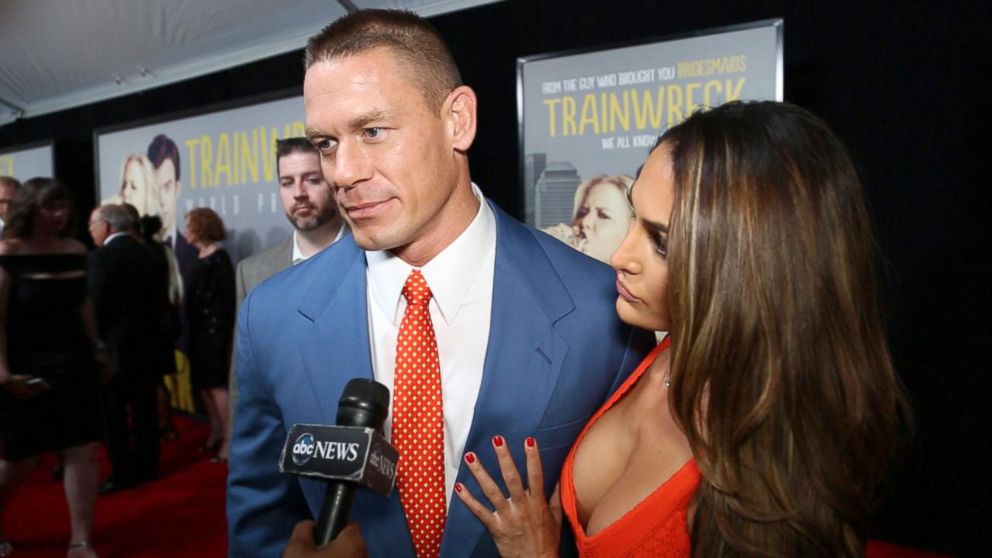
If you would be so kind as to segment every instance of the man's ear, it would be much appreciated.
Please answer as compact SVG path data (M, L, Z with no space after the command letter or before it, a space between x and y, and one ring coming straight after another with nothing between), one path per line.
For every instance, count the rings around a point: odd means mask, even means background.
M460 152L466 152L473 143L475 137L477 124L476 112L477 106L477 96L470 87L463 85L454 89L447 97L443 110L447 117L453 148Z

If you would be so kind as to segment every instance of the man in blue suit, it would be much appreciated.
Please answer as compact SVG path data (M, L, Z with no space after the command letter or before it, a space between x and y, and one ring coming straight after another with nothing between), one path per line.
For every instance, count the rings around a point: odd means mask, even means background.
M541 451L547 485L539 488L550 495L568 450L590 415L629 374L653 344L653 335L621 325L615 313L615 276L608 267L515 220L487 201L470 179L467 153L476 132L476 95L461 80L450 53L431 25L407 11L360 11L338 20L308 42L304 88L307 134L321 154L322 170L353 233L305 263L284 271L258 286L243 303L239 316L236 366L240 391L231 453L228 495L229 544L231 557L280 556L296 523L315 516L325 492L323 483L279 474L278 463L287 431L294 423L334 424L338 398L350 378L374 378L394 391L397 336L407 303L400 292L412 271L420 271L431 291L430 320L436 337L443 411L444 488L447 505L440 556L496 556L496 548L480 522L450 494L456 481L478 490L469 472L460 466L464 453L475 452L490 471L497 468L491 447L493 434L501 433L521 464L525 437L534 436ZM405 510L396 491L389 499L359 490L350 515L360 528L345 531L351 539L362 538L370 556L416 556L407 523L415 511ZM338 538L321 555L333 555ZM402 455L398 475L407 475ZM394 408L385 426L389 436Z

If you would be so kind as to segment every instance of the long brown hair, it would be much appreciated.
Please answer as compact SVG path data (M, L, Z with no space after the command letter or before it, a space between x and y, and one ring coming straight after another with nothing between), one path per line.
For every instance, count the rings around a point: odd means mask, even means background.
M32 233L34 218L36 210L49 203L62 202L69 204L70 212L65 226L59 236L65 237L71 235L75 230L71 191L57 179L44 177L36 177L26 181L15 193L10 203L7 221L3 231L2 238L27 240Z
M869 517L876 491L909 420L908 406L890 359L881 322L874 266L875 244L858 177L846 150L822 121L799 107L774 102L734 103L693 115L659 140L671 146L676 200L671 223L669 254L672 327L671 399L674 416L688 437L703 475L690 524L695 556L856 556L864 553Z

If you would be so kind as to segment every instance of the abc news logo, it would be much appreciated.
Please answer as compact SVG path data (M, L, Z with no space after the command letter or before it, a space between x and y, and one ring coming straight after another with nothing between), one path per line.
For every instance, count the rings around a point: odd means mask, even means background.
M358 454L361 443L355 442L316 441L311 433L303 433L296 440L292 449L292 459L297 466L302 466L314 458L331 461L342 461L353 462L358 460Z

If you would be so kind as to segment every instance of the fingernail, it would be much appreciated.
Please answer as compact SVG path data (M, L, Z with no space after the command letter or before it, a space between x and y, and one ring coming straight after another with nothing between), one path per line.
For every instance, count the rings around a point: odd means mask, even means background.
M461 493L463 489L463 485L460 483L456 483L454 487L457 493Z
M473 452L468 452L470 453L465 454L464 458L466 462L466 463L471 464L475 463L476 457Z
M536 443L536 441L534 437L527 437L525 441L526 445L531 448L535 447Z
M493 437L492 441L494 446L497 447L502 447L504 443L504 439L501 435L497 435Z

